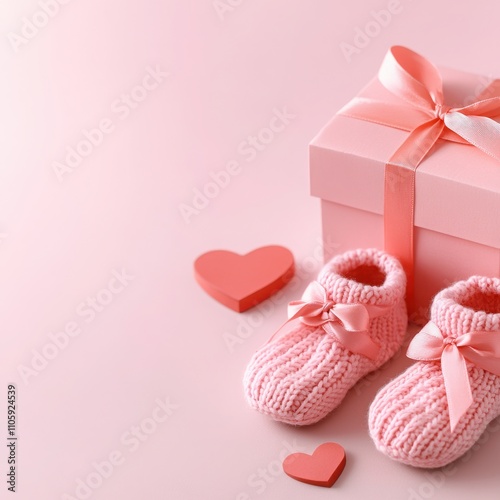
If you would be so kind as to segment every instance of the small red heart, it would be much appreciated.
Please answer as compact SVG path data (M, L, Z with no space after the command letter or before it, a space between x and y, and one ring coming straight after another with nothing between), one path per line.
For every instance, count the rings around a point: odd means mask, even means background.
M267 246L256 249L245 255L241 255L225 250L217 250L208 252L200 256L195 262L194 267L196 280L207 293L220 302L235 311L242 312L265 300L288 283L294 275L294 261L293 256L289 250L281 246Z
M345 451L341 445L332 442L328 442L321 445L310 455L303 453L295 453L287 456L283 462L283 470L289 476L299 481L318 486L331 487L340 476L345 466L346 460Z

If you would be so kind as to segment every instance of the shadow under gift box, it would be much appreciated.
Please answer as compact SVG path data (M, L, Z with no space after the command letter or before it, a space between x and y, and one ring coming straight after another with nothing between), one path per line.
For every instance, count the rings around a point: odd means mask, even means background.
M439 139L418 168L416 174L414 230L414 302L409 312L410 320L423 325L428 319L427 313L434 295L454 281L467 278L472 275L499 276L500 270L500 162L471 145ZM321 199L323 241L336 241L335 253L341 253L349 249L374 247L384 249L383 221L385 164L408 136L409 132L379 124L337 114L312 141L309 145L311 194ZM490 82L485 77L441 67L445 103L452 107L460 107L488 97L494 87L498 89L499 81ZM402 101L384 88L378 78L374 78L357 96L398 104ZM326 245L325 261L332 257L331 245Z

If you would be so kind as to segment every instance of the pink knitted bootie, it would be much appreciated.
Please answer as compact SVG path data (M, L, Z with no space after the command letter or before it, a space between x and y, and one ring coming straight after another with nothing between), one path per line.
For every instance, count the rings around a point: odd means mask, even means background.
M281 422L298 425L313 424L324 417L340 404L347 392L361 377L378 368L396 353L402 344L407 325L407 314L404 300L406 279L401 266L396 259L377 249L352 251L335 257L321 270L317 281L312 282L304 293L302 300L289 303L289 321L251 359L243 379L246 398L251 407Z
M396 460L413 466L431 468L444 466L458 458L474 445L490 421L500 415L500 279L474 276L465 281L460 281L436 295L431 310L431 321L412 340L407 353L410 358L419 360L380 391L371 405L369 413L369 424L370 434L378 450Z

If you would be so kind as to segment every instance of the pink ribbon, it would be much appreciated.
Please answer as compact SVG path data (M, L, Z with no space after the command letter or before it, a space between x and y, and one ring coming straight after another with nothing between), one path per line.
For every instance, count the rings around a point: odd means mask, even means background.
M288 308L288 320L284 325L299 318L305 325L316 327L322 327L325 332L337 338L342 345L352 352L361 354L373 360L377 358L380 348L370 337L368 333L370 319L382 315L387 311L387 307L358 304L339 304L328 300L325 288L318 281L313 281L307 288L303 295L303 300L290 302Z
M366 98L355 98L341 110L340 114L392 127L410 131L409 135L387 162L385 172L384 215L385 250L399 258L408 275L408 294L411 298L413 290L413 270L414 252L413 236L415 193L415 177L417 168L439 138L472 145L500 161L500 124L491 118L500 117L500 94L463 107L451 108L444 103L441 77L436 67L422 56L402 46L394 46L387 53L378 74L379 79L383 86L402 101L399 105Z
M422 361L433 361L440 360L444 381L449 411L451 431L453 432L459 421L473 403L473 399L467 367L466 360L476 366L494 374L500 377L500 331L493 331L481 332L475 331L455 337L445 336L433 322L429 322L413 339L408 348L407 356L412 359Z

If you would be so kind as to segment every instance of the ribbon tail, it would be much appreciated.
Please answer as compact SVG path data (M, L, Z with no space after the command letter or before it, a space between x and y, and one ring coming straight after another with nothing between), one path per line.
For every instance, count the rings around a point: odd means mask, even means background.
M434 145L441 135L445 126L444 122L437 118L433 118L414 128L410 134L403 143L392 156L389 162L406 168L415 170Z
M328 323L322 326L327 333L333 334L340 342L347 349L354 353L363 355L372 360L376 360L380 350L380 346L374 342L366 331L349 331L343 328L340 324L334 323Z
M454 345L447 345L443 351L441 361L449 412L451 432L454 432L455 428L462 417L473 403L473 399L470 384L466 363L458 348Z
M289 318L281 325L267 341L264 345L269 345L272 341L282 337L285 333L284 331L284 327L304 314L304 309L310 307L310 304L300 301L296 301L290 303L288 307Z
M274 333L265 343L264 345L268 345L268 344L272 343L272 341L282 337L284 334L283 330L285 326L291 322L291 321L296 318L290 318L284 322Z
M291 301L288 306L288 321L291 321L301 317L315 316L321 314L321 312L324 304L317 302Z
M493 119L483 116L468 116L459 112L451 112L446 114L444 121L447 127L462 137L468 142L495 159L500 161L500 124Z
M316 316L320 315L323 308L323 303L319 302L305 302L301 300L290 302L288 306L288 318L275 332L268 340L265 345L270 343L277 338L281 338L284 334L283 331L286 325L300 318L301 318L306 325L311 326L320 326L325 322L320 318L307 320L310 317L314 318ZM322 286L318 282L317 286ZM310 286L314 284L314 281Z

